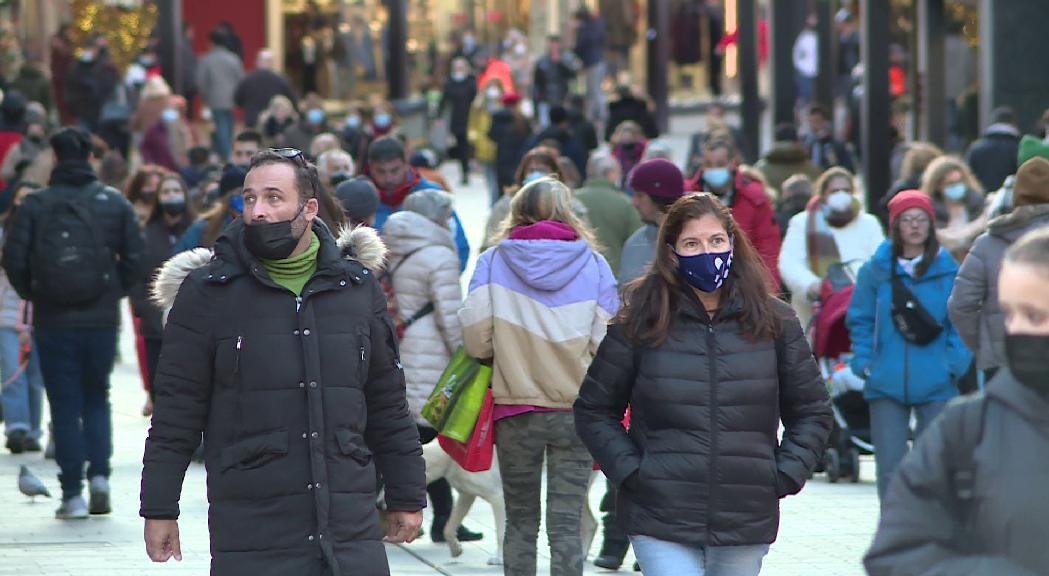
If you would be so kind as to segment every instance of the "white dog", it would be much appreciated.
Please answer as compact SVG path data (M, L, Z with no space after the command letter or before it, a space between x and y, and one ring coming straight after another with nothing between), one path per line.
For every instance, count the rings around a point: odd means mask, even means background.
M428 484L443 477L459 493L449 519L444 528L444 536L454 558L462 555L462 547L457 538L457 531L478 496L491 505L495 519L497 546L497 555L489 559L488 565L502 565L504 536L506 517L504 498L501 477L499 473L497 457L493 455L492 467L487 471L472 473L465 470L454 461L440 446L438 442L431 442L423 446L423 454L426 465L426 480ZM584 551L589 551L597 529L597 524L587 498L582 517L582 542ZM590 486L595 476L591 475Z

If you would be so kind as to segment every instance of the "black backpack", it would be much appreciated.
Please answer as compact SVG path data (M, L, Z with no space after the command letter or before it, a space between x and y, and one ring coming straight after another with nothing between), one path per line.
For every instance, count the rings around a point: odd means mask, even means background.
M946 445L945 449L948 462L952 494L946 495L956 522L955 531L955 544L960 550L973 551L978 550L980 543L975 532L973 513L976 506L975 497L975 485L976 467L974 459L974 451L983 439L984 426L990 401L984 394L980 393L961 397L953 402L958 403L958 409L952 418L944 418L944 424Z
M105 241L88 204L98 194L104 193L105 186L97 183L88 193L64 194L59 192L44 201L43 218L37 222L32 245L31 262L32 296L51 303L65 305L81 305L95 301L105 293L111 282L115 269L113 256Z

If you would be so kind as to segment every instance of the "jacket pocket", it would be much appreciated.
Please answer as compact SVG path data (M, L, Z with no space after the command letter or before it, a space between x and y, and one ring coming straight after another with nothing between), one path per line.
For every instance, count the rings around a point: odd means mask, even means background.
M242 335L238 334L231 337L218 340L216 346L214 365L214 374L215 382L221 387L234 388L239 386L242 356L244 344L244 339Z
M372 453L366 446L362 436L348 429L338 429L335 433L337 442L339 446L340 451L343 455L348 456L362 466L367 466L370 462L372 458Z
M221 470L226 471L230 469L245 470L259 468L288 454L289 440L287 429L280 429L251 436L244 439L222 450L220 456Z

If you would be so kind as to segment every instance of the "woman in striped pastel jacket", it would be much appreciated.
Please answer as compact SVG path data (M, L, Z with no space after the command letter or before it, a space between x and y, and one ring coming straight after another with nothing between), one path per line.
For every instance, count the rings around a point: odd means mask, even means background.
M463 326L465 350L474 357L492 361L496 441L507 512L504 558L506 574L534 574L536 570L536 538L539 529L541 473L545 455L548 470L547 527L551 550L551 575L582 575L584 557L580 523L593 459L576 434L572 406L587 369L620 304L614 276L608 264L597 251L591 230L572 211L572 192L556 178L546 177L525 186L513 197L510 214L496 238L495 246L480 256L460 318Z

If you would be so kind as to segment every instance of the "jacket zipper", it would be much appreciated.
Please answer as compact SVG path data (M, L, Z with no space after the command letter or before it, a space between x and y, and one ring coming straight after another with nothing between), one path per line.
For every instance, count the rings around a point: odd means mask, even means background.
M243 344L243 336L238 335L235 346L234 367L234 374L239 374L239 366L240 356Z
M366 375L365 371L366 349L364 342L365 340L365 336L362 330L358 327L357 331L357 335L359 343L359 358L360 362L358 368L358 381L363 385Z
M707 328L708 332L707 339L707 357L709 372L710 401L709 416L711 435L711 448L708 457L708 501L707 505L706 542L711 543L712 526L714 518L715 486L715 474L714 465L716 457L718 441L717 414L718 407L716 390L717 384L716 364L714 360L715 342L715 336L713 324L708 321Z

